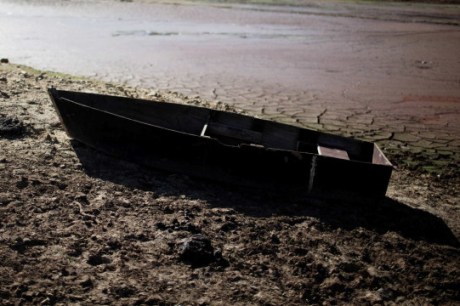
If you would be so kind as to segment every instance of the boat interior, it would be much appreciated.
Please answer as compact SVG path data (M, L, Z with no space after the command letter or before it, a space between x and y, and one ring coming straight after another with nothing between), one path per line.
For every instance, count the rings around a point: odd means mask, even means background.
M320 132L234 113L187 105L151 101L111 96L105 96L94 94L64 91L58 91L51 89L50 93L58 98L136 121L176 131L215 139L224 144L233 146L248 145L270 149L285 150L317 154L342 159L385 165L391 165L378 147L372 143Z
M232 145L237 145L246 144L268 148L318 154L335 158L386 165L391 165L379 148L372 143L334 135L284 124L245 116L238 114L211 110L210 117L204 125L200 134L202 136L214 138L224 143Z

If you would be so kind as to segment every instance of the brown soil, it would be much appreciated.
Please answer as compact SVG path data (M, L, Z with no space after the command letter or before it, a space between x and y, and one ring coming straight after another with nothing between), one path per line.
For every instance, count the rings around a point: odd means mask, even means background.
M170 305L326 304L460 304L460 267L459 178L457 172L441 176L398 168L394 174L387 198L380 200L326 200L283 196L221 185L180 175L150 170L100 154L67 138L46 94L46 87L53 86L64 89L87 90L127 96L146 97L225 108L222 104L214 105L172 93L159 93L34 71L3 62L0 70L0 305L101 304Z

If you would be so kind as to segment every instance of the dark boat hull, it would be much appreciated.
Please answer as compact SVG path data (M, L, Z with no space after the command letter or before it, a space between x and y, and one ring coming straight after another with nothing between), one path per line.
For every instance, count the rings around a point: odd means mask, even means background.
M241 115L231 114L197 107L106 96L59 91L51 89L50 95L69 136L89 146L108 154L146 166L208 179L256 187L315 192L348 192L379 196L385 195L392 169L391 165L372 164L368 162L338 159L313 153L286 149L288 136L294 132L298 134L303 131L314 138L322 137L316 132L273 123ZM217 122L213 123L213 129L232 136L236 133L246 140L236 145L223 142L224 136L220 139L195 133L200 125L208 123L211 117L227 118L225 122L250 122L247 120L257 120L256 125L264 126L265 130L275 130L267 141L274 143L275 149L249 143L261 137L261 133L252 130L235 128ZM118 109L126 104L130 107L146 108L143 114L149 117L149 102L152 108L161 104L164 109L152 110L166 113L155 122L151 122L123 114L116 113L110 109L97 108L118 103ZM177 126L182 124L185 131L173 129L169 126L159 125L158 120L173 120ZM335 136L324 137L323 142L346 143L347 139ZM79 103L78 99L93 99L92 104ZM374 145L363 147L363 151L375 150ZM167 106L175 108L169 113ZM353 153L353 144L349 150ZM181 115L173 116L174 112ZM98 99L105 99L101 103ZM207 121L201 122L204 117Z

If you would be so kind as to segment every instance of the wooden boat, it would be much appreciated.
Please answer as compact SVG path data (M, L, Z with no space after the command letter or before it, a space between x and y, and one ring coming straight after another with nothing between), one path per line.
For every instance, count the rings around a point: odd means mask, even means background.
M251 186L292 191L302 190L317 193L355 193L374 196L385 196L392 170L392 165L377 146L372 143L260 119L244 115L194 106L96 94L49 89L51 99L69 136L93 148L114 156L132 161L144 166L158 168L202 178Z

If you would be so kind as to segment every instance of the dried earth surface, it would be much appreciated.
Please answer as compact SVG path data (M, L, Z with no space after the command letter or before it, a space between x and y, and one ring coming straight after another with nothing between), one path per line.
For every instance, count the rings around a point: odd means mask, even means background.
M46 93L49 86L73 90L87 90L112 94L194 104L236 111L230 106L187 97L176 93L137 89L35 70L2 61L0 70L0 305L53 304L206 305L357 304L460 304L460 252L459 243L460 231L458 151L458 134L412 128L414 135L423 135L440 144L438 148L420 150L411 137L399 137L395 131L368 131L362 123L361 136L371 135L382 147L396 166L387 198L380 200L329 200L264 193L194 179L186 176L150 170L100 154L68 139ZM385 137L388 132L395 133L393 137Z

